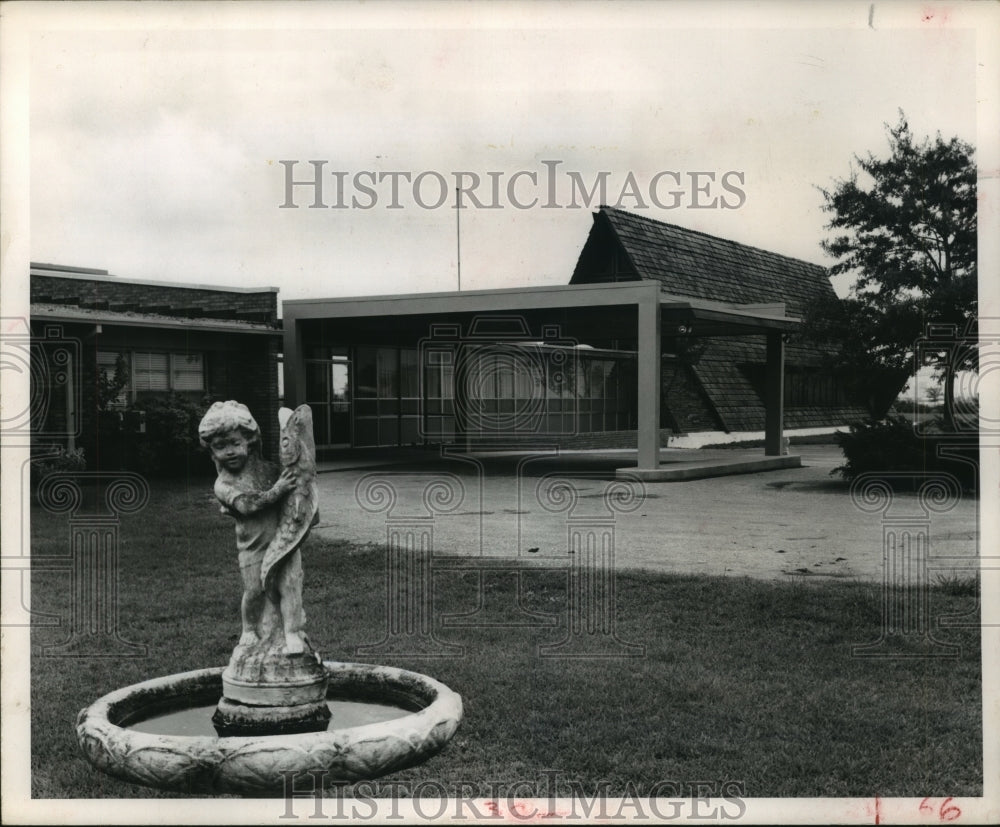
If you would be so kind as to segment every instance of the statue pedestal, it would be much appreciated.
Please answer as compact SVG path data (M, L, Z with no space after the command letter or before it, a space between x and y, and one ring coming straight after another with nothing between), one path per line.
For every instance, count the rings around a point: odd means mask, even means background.
M281 650L263 650L258 646L238 646L222 676L223 694L212 720L219 735L223 737L325 731L331 716L326 701L328 676L317 654L308 649L304 653L289 654Z

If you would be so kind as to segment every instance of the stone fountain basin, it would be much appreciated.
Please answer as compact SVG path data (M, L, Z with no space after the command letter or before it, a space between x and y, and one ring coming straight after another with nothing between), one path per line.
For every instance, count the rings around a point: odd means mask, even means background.
M400 718L338 729L334 720L327 731L298 734L230 737L152 734L131 729L130 725L163 713L217 702L222 694L222 666L161 677L115 690L79 712L76 737L85 756L98 769L126 781L160 789L192 793L281 794L290 778L298 789L310 789L315 778L326 784L374 778L421 762L440 750L457 730L463 712L461 697L445 685L425 675L392 667L363 664L324 662L329 678L328 697L401 707Z

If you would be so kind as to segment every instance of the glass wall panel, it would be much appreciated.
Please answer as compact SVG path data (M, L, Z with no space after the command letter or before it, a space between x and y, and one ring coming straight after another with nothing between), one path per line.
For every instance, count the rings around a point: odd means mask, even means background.
M556 435L634 428L635 359L627 356L615 357L603 352L509 345L489 345L463 351L462 380L471 396L464 404L467 429L477 434L503 433L516 421L526 432ZM414 348L360 347L355 350L353 409L356 445L388 445L413 444L424 438L433 442L453 440L455 433L454 401L456 381L454 363L459 353L426 351L421 365L421 352ZM537 416L525 416L528 411L537 411Z
M419 440L419 419L415 416L405 416L401 418L401 431L400 436L402 444L407 445L417 444Z
M399 445L399 421L398 417L380 417L378 426L379 440L379 445L384 446L395 446Z
M377 353L378 383L378 398L383 399L398 399L399 393L399 351L395 348L378 348Z
M514 394L517 399L527 400L535 398L536 394L538 393L537 380L533 369L526 369L515 372L514 379L515 385L514 390Z
M441 396L443 399L450 400L454 399L454 369L453 365L449 364L441 366Z
M305 402L311 406L327 403L328 391L328 362L315 362L307 360L305 366Z
M354 366L355 378L355 398L377 398L378 394L377 364L376 349L367 347L357 347Z
M424 371L424 391L426 399L440 399L442 390L441 371L439 365L426 365Z
M419 359L417 350L413 348L404 348L400 350L399 359L400 397L417 399L420 393L419 384Z
M379 445L378 434L378 420L374 418L369 419L356 419L354 426L354 444L359 447L367 447Z
M520 367L523 371L523 363L512 354L498 354L495 362L496 394L498 399L512 400L514 393L514 381L515 373Z
M329 434L329 430L327 420L325 416L314 416L313 421L315 445L319 446L326 445L330 443Z

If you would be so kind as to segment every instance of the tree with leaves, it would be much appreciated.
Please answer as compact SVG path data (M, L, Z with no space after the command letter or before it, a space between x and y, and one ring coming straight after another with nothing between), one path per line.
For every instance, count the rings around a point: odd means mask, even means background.
M832 216L827 228L836 233L822 244L824 250L838 260L830 269L831 275L850 274L856 278L846 299L825 301L812 308L807 320L807 335L830 346L836 365L875 417L882 416L914 370L914 350L928 323L954 324L959 334L967 330L977 313L977 226L976 171L973 147L957 138L915 140L902 111L897 126L886 125L890 150L888 158L854 156L859 169L829 190L820 188L825 200L824 210ZM941 352L934 367L944 387L946 428L954 408L954 374L960 370L976 370L974 347L963 361L956 362Z
M98 381L97 386L98 410L102 412L108 411L119 398L122 392L128 385L130 378L130 371L128 362L123 353L117 353L115 367L113 372L99 369L97 377Z

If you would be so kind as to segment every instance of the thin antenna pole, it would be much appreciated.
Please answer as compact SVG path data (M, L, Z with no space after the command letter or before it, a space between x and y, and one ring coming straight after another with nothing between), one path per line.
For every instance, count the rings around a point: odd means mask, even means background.
M456 217L457 251L457 265L458 287L458 291L461 292L461 256L460 233L460 211L461 207L460 200L460 188L456 186Z

